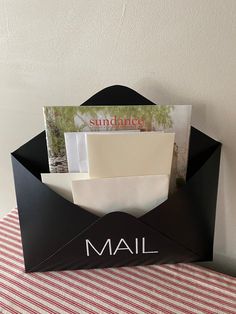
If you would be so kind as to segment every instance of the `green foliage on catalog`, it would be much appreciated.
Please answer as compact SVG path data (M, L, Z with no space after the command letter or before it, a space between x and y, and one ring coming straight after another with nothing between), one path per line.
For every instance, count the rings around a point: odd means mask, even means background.
M48 146L49 157L53 158L63 156L65 156L65 148L64 133L67 132L96 131L100 131L99 126L95 127L91 127L88 121L92 118L100 119L116 117L127 118L139 118L145 120L145 125L142 131L160 131L172 128L173 124L171 113L174 109L174 106L156 105L149 105L147 106L66 106L44 107L44 112ZM118 126L103 126L103 130L116 130ZM133 126L132 129L137 129L137 126ZM122 129L120 125L118 129Z

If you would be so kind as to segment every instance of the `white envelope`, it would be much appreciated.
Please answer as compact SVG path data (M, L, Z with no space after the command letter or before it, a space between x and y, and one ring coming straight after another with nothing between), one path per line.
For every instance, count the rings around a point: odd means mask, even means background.
M89 175L94 178L146 175L153 175L166 174L170 175L171 169L173 150L174 139L175 133L144 132L136 133L121 134L117 133L109 134L104 133L100 134L87 133L87 147L88 151Z
M88 173L41 173L41 178L43 183L47 185L54 191L66 199L71 202L73 202L72 189L72 183L70 183L74 180L79 180L88 179L89 177Z
M110 131L88 132L68 132L64 133L67 159L68 167L69 172L80 172L87 173L88 171L88 162L87 151L86 134L91 133L97 133L95 134L103 133L105 132L109 134L118 132L124 134L122 133L133 132L141 132L138 130L119 130L115 131Z
M79 164L79 152L77 142L77 137L76 132L68 132L64 133L66 152L68 167L69 172L84 172L80 169Z
M79 157L78 162L77 160L79 166L80 172L84 172L87 173L88 171L88 166L87 151L86 134L87 133L81 132L77 132L76 135L77 143L76 141L77 148L79 152Z
M88 179L72 181L72 190L74 203L99 216L115 211L123 211L128 213L137 217L154 208L167 199L169 186L169 175L152 175L150 176L142 176L120 177L96 179Z
M85 136L86 132L66 132L64 133L65 141L66 153L69 173L70 172L78 172L87 173L88 171L87 150L86 140Z

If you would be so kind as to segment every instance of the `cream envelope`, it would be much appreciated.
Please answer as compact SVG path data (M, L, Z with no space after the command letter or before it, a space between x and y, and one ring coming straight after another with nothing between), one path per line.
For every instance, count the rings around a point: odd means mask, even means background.
M109 177L113 177L143 175L151 175L166 174L170 175L173 151L174 138L175 134L173 133L145 132L138 133L122 134L117 133L111 134L87 134L87 147L88 153L89 175L94 178Z
M123 211L128 213L137 217L154 208L167 199L169 186L169 175L152 175L150 176L140 176L122 177L81 180L72 181L72 188L74 203L97 215L101 216L110 212L117 211Z
M73 202L71 183L74 180L79 180L88 179L89 177L88 173L41 173L42 182L49 186L51 189L69 201Z

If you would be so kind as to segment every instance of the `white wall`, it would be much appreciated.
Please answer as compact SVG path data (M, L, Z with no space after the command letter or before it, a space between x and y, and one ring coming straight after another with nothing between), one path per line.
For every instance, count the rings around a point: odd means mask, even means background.
M82 0L0 0L0 183L0 199L1 217L15 205L15 201L12 174L9 153L35 135L43 129L42 105L55 104L79 104L104 87L115 84L127 85L154 101L169 104L193 104L193 125L224 143L221 168L216 229L215 254L215 267L236 274L236 195L235 191L236 179L236 90L235 86L236 72L236 0L222 0Z

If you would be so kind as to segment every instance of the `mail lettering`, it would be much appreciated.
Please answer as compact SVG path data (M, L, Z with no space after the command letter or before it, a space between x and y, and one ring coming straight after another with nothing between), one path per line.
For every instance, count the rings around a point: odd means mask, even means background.
M123 237L119 240L118 244L114 245L112 239L108 238L105 242L102 247L98 248L88 239L85 240L86 254L89 257L91 253L92 252L100 256L102 256L105 252L109 254L110 255L115 255L120 251L126 251L131 254L156 254L160 253L156 250L150 250L150 251L146 249L146 241L145 237L140 238L142 239L136 238L135 237L133 243L127 243L127 242Z

